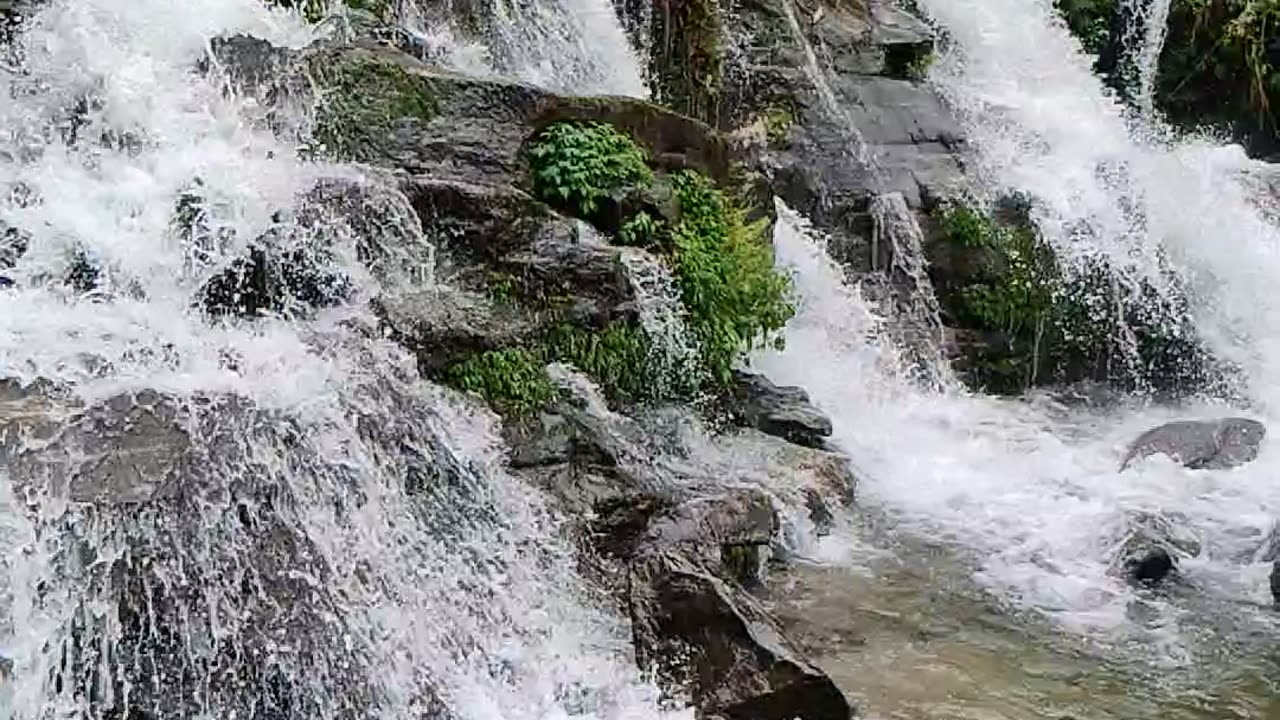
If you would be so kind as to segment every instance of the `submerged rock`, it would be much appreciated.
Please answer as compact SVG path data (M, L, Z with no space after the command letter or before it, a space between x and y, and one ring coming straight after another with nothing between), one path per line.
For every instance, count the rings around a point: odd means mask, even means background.
M1242 418L1227 418L1219 420L1197 420L1172 422L1151 430L1140 436L1130 448L1121 466L1122 471L1134 461L1156 454L1164 454L1191 469L1230 469L1250 462L1257 457L1260 445L1266 434L1266 427L1258 421Z
M1169 577L1175 572L1180 561L1198 555L1201 550L1200 540L1189 529L1187 519L1181 515L1137 512L1126 518L1122 534L1113 550L1110 568L1113 575L1121 576L1132 582L1148 585L1157 584Z

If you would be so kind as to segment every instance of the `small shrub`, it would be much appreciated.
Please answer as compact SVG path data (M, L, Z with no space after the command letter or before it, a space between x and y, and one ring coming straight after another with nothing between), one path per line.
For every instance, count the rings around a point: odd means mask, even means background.
M660 220L654 218L649 212L641 210L622 224L617 236L618 244L635 247L648 247L658 244L662 229Z
M652 181L652 173L647 164L647 153L629 137L609 125L601 123L557 123L546 128L529 150L535 192L540 199L565 208L582 218L592 218L601 209L603 201L628 188L648 186Z
M972 208L965 206L958 206L946 210L941 216L941 226L948 240L968 248L992 247L997 242L995 226L987 216Z
M795 113L791 107L775 105L767 108L761 117L766 133L766 139L770 145L777 146L784 144L788 138L791 129L795 124L796 120Z
M674 249L673 261L684 305L689 315L689 326L702 350L704 365L714 381L728 382L734 364L749 350L773 340L795 312L790 300L790 279L775 270L771 247L763 236L765 223L748 224L745 211L733 203L705 177L686 170L672 177L680 209L680 223L672 230Z
M595 380L607 395L625 400L636 401L652 398L661 379L654 377L656 369L651 361L651 341L641 326L626 322L618 322L599 332L594 332L570 325L562 325L552 331L547 340L547 355L554 360L571 364Z
M477 393L497 409L518 414L525 414L536 411L552 400L555 390L545 370L545 364L539 354L520 348L510 348L478 354L446 370L444 379L448 385L460 390Z

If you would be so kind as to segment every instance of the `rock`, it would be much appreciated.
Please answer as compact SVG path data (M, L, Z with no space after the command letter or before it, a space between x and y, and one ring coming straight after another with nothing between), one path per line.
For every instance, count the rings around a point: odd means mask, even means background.
M898 255L879 242L873 203L876 197L900 196L917 234L941 201L963 195L968 186L962 171L963 134L958 123L932 87L912 79L925 65L933 44L930 31L919 20L886 2L844 1L744 0L725 12L717 3L626 0L623 7L631 25L645 29L653 96L724 131L737 139L749 164L763 172L770 190L829 237L828 249L860 286L875 289L890 328L900 338L925 345L909 357L922 372L930 372L941 337L940 327L919 333L920 316L914 303L899 303L898 299L917 297L920 276L908 278L892 269L928 264L904 242Z
M636 292L619 248L608 245L590 226L557 214L519 189L417 177L404 187L439 257L433 279L379 301L384 321L398 340L415 351L426 373L435 373L476 352L537 342L556 326L569 322L584 328L602 328L614 322L638 318Z
M1271 593L1276 603L1280 605L1280 561L1276 561L1273 565L1269 580Z
M735 371L733 389L734 405L731 411L745 425L803 446L817 448L822 446L825 439L833 433L830 419L810 403L809 396L801 387L778 387L762 375Z
M1126 517L1122 532L1111 553L1110 571L1133 582L1149 585L1157 584L1174 573L1180 560L1198 555L1201 550L1200 540L1190 531L1187 519L1179 514L1161 514L1138 512Z
M1242 418L1228 418L1219 420L1200 420L1172 422L1148 431L1139 437L1130 448L1121 466L1122 471L1135 460L1158 454L1164 454L1191 469L1229 469L1248 463L1257 457L1260 445L1266 434L1266 427L1258 421Z
M847 699L828 677L800 656L759 602L744 591L714 576L675 550L654 549L632 563L629 570L630 606L637 657L641 667L656 671L671 684L688 688L700 714L741 720L848 720L855 714Z

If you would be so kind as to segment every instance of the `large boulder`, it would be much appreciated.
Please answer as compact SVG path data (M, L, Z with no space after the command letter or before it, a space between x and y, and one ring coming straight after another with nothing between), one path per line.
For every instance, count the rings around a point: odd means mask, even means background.
M1216 420L1196 420L1171 422L1146 432L1131 445L1120 468L1126 469L1135 461L1152 455L1163 454L1191 469L1230 469L1250 462L1257 457L1260 445L1266 434L1266 427L1258 421L1242 418L1227 418Z
M714 575L678 551L654 549L632 563L630 573L630 605L638 657L642 666L656 670L674 684L689 688L703 716L718 716L733 720L850 720L855 714L847 699L829 678L806 660L787 640L760 602L737 586Z
M832 424L828 417L811 404L807 391L797 387L779 387L762 375L738 371L734 375L732 412L739 422L772 435L809 447L821 447L826 439L832 434Z
M636 418L611 411L597 390L569 368L552 367L561 391L556 402L538 417L508 423L512 467L528 481L548 490L573 517L584 518L581 528L589 546L583 566L597 567L601 555L617 567L601 573L601 581L623 596L631 612L636 653L642 666L657 673L670 686L690 695L703 716L760 720L802 718L849 718L853 711L841 692L791 645L763 606L747 590L758 585L766 557L788 545L788 527L779 506L805 508L811 500L820 510L812 522L830 521L839 499L852 493L852 480L840 457L749 430L714 439L682 409L656 409Z

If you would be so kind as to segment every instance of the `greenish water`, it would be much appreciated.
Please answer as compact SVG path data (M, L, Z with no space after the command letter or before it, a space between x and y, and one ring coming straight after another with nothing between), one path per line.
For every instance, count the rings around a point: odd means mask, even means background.
M1181 665L1169 663L1158 645L1145 646L1139 632L1111 643L1061 630L1035 618L1012 616L967 582L959 568L942 570L929 564L947 566L947 558L919 558L914 563L888 559L858 571L801 565L773 577L767 593L772 606L799 645L856 701L864 717L876 720L1273 720L1280 717L1280 653L1274 632L1249 632L1228 622L1220 631L1190 623L1176 632L1190 633L1193 659Z

